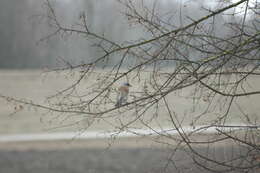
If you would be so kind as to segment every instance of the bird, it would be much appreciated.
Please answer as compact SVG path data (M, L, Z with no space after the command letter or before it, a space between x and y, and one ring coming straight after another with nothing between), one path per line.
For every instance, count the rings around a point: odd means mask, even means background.
M129 87L131 87L131 85L127 82L125 83L124 83L118 88L118 92L117 101L115 105L115 107L119 107L123 105L122 104L126 103L129 91Z

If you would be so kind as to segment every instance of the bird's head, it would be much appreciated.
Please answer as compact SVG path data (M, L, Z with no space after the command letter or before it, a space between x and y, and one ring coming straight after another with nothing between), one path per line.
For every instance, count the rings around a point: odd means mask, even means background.
M133 85L131 85L127 82L122 85L124 86L131 87Z

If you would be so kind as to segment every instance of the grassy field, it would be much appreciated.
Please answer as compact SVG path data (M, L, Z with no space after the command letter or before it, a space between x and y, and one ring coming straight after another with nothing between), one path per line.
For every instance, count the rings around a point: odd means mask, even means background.
M71 75L70 73L43 73L39 70L0 70L0 77L1 81L0 86L0 94L18 98L24 98L28 100L32 100L38 103L44 103L46 97L54 94L58 91L70 86L73 81L77 80L78 74ZM28 133L76 131L83 128L87 122L80 115L72 117L64 117L57 114L49 114L40 110L36 110L31 107L26 107L14 114L12 114L15 110L15 105L8 104L5 100L0 100L0 134L7 134ZM192 88L186 88L188 89L173 93L167 98L171 106L177 114L183 125L189 126L195 118L199 116L201 112L203 112L207 106L207 103L202 100L194 100L191 96ZM259 121L259 107L260 95L244 97L235 100L235 104L231 106L229 118L227 118L227 122L232 123L244 123L246 119L245 113L252 120ZM109 130L116 126L119 119L126 122L136 118L132 115L119 115L115 118L108 118L106 122L102 121L93 124L88 130ZM143 121L148 122L151 127L171 127L172 125L165 109L160 109L160 116L153 118L153 113L148 113L143 119ZM143 76L141 82L136 78L129 78L132 86L130 95L134 95L142 90L141 86L144 81L149 78L149 74ZM79 93L85 93L88 87L99 78L102 73L99 71L88 80L84 80L77 89ZM260 88L260 78L257 76L248 77L248 83L245 87L252 91ZM199 118L197 124L200 125L206 124L217 116L221 110L216 110L216 114L205 114L203 117ZM66 126L66 124L70 124L82 120L79 124ZM133 126L138 128L141 123L137 122ZM113 88L117 88L120 83L125 79L117 83ZM117 99L113 95L111 99Z

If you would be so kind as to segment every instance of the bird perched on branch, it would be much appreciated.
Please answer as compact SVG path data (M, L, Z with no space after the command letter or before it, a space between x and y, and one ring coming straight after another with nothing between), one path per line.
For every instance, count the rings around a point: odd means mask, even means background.
M119 107L123 104L126 103L129 91L129 87L130 87L132 86L128 83L124 83L123 85L118 88L119 93L118 91L117 101L115 105L115 107Z

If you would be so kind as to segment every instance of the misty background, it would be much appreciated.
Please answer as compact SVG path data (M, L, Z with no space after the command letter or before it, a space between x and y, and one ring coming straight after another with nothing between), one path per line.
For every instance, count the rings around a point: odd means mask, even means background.
M51 34L54 30L49 23L47 16L47 10L45 0L0 0L0 68L15 69L54 67L62 65L64 59L72 64L78 64L84 62L88 62L98 57L102 52L92 46L92 43L81 35L61 34L46 40L40 41L43 38ZM106 37L118 43L134 42L142 38L149 38L150 36L144 29L139 26L129 24L126 17L122 15L125 9L113 0L57 0L55 1L50 1L57 13L58 20L64 25L70 27L76 26L79 21L79 16L83 11L86 15L90 30L97 33L102 34ZM176 27L192 22L184 16L192 16L194 20L208 13L206 10L202 10L202 6L212 9L219 7L217 3L213 1L201 0L195 1L175 0L163 0L157 2L158 14L163 15L169 22L173 23ZM223 24L229 20L239 20L239 17L220 15L215 18L216 34L223 34L229 31L223 32ZM113 59L107 63L114 64Z

